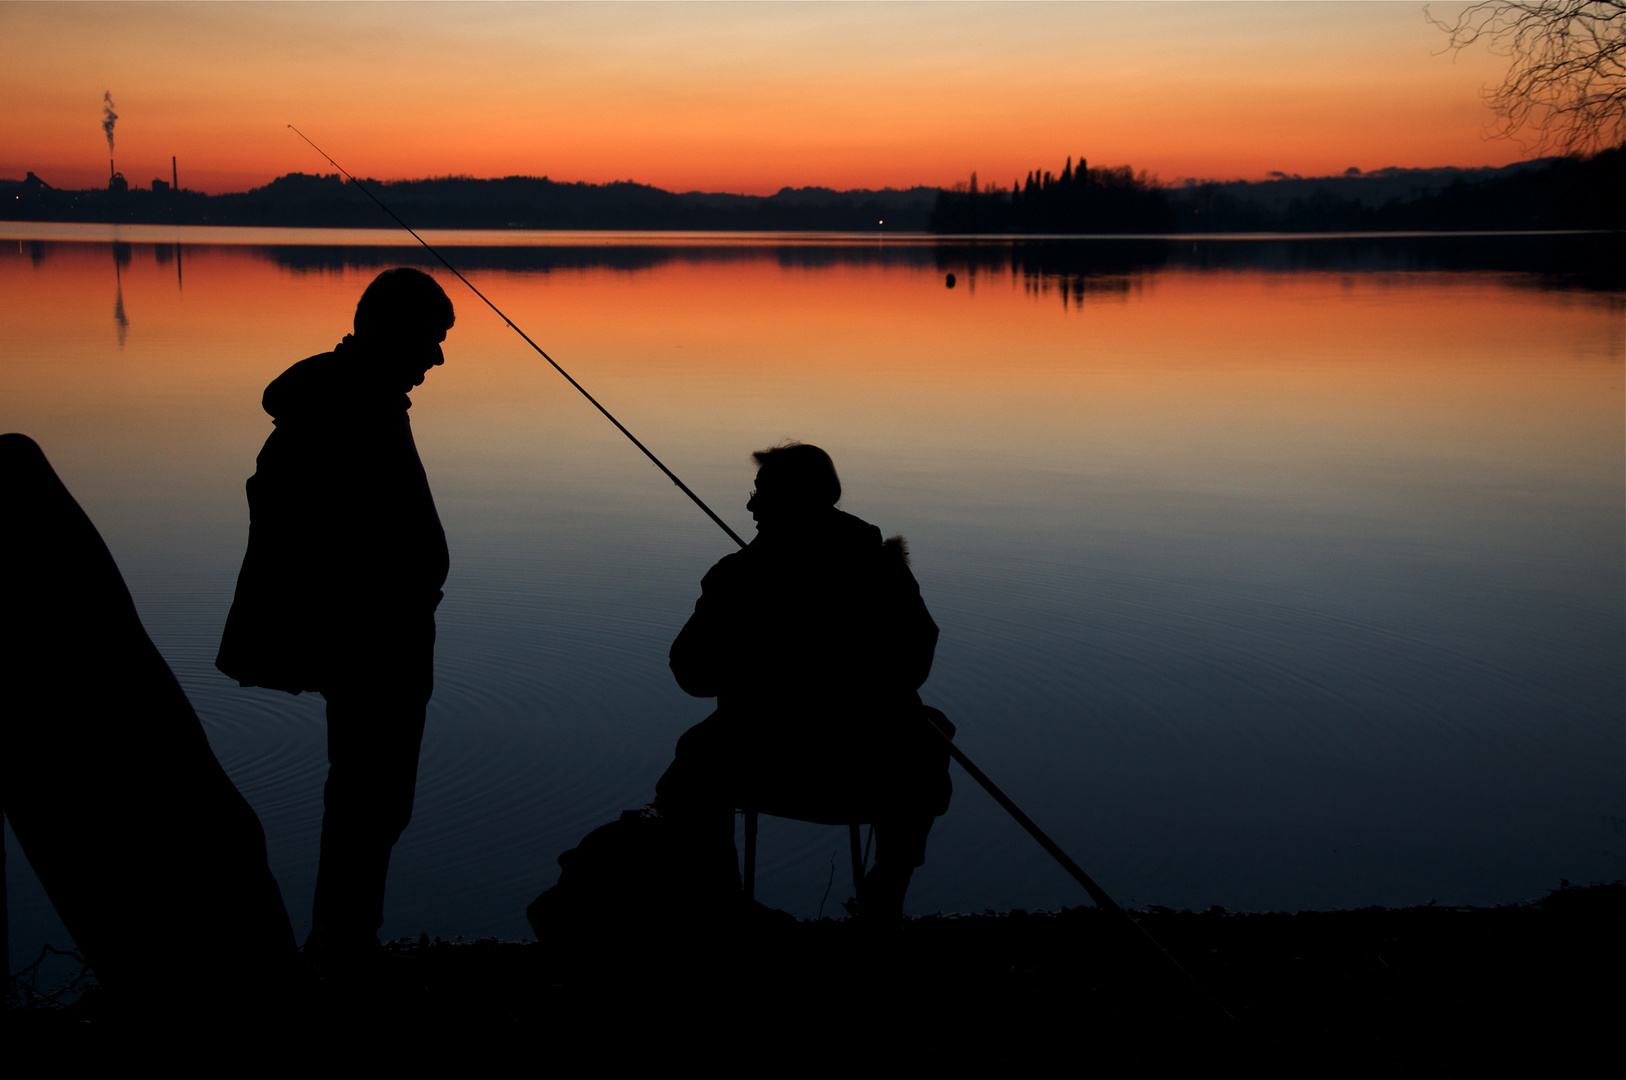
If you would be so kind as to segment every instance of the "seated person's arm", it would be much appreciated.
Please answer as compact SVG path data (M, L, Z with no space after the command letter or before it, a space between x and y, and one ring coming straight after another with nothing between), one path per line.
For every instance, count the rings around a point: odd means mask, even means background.
M697 600L694 612L672 645L669 655L669 665L681 688L690 695L700 697L715 697L720 693L725 660L724 630L716 592L716 568L703 579L701 597Z
M939 634L939 629L930 615L911 574L906 568L902 571L909 578L910 592L899 599L900 632L897 637L896 670L907 686L917 690L923 685L930 673Z
M907 549L900 536L887 543L887 589L891 606L892 642L891 670L909 689L918 690L930 673L939 631L921 596L919 586L908 565Z

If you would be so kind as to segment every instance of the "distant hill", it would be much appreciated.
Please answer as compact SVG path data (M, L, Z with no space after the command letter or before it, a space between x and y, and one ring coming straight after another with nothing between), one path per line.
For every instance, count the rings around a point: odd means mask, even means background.
M1386 169L1364 174L1309 179L1290 177L1255 183L1201 183L1168 190L1174 230L1195 232L1582 229L1620 229L1626 226L1626 148L1616 148L1587 159L1549 158L1492 169Z
M1587 159L1551 158L1499 168L1385 169L1314 178L1281 175L1267 181L1193 182L1166 188L1127 167L1095 168L1070 160L1059 175L1036 171L1010 189L965 183L946 190L924 186L900 190L785 188L770 196L670 191L631 181L593 184L520 176L486 179L457 177L365 182L414 227L449 229L933 232L955 234L1303 232L1561 229L1626 229L1626 149L1616 148ZM387 217L341 176L291 173L250 191L212 196L187 190L59 191L30 172L25 180L0 180L0 217L13 220L251 226L390 227Z
M492 179L449 177L402 181L363 181L414 227L454 229L716 230L747 231L915 231L924 230L938 191L934 188L835 191L827 188L785 188L771 196L692 192L678 194L631 181L598 184L560 182L544 177L515 176ZM190 191L67 191L50 188L31 174L28 181L0 181L0 217L23 220L251 226L374 227L390 224L376 206L338 175L287 174L251 191L212 196Z
M1279 173L1264 181L1188 181L1171 189L1177 199L1180 192L1217 186L1245 201L1254 201L1269 212L1283 213L1294 199L1304 200L1321 190L1340 200L1361 200L1365 205L1375 207L1394 202L1404 203L1438 193L1455 184L1477 184L1547 167L1561 159L1543 158L1502 167L1466 168L1410 168L1390 167L1362 172L1354 168L1336 176L1307 178Z

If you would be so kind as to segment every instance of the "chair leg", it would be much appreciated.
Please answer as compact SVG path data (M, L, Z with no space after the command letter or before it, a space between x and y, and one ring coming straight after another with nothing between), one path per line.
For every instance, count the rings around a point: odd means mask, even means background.
M856 823L849 823L849 829L854 895L857 896L864 876L865 866L865 860L863 848L860 839L860 825Z
M745 825L745 841L743 863L743 883L744 899L748 903L754 900L754 883L758 821L758 815L756 810L748 808L744 811Z

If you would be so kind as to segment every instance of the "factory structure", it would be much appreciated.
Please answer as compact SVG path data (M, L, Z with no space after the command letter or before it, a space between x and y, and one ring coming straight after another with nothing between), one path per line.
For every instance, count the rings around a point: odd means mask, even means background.
M160 178L155 178L151 181L150 188L153 193L160 194L179 191L177 158L173 154L171 159L172 173L170 180L166 181ZM121 172L116 170L114 160L110 157L110 177L107 189L110 194L123 194L128 192L130 185Z

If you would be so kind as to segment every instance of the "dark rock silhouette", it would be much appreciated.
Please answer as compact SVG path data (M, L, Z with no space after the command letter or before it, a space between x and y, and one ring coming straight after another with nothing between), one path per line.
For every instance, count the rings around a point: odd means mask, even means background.
M681 736L674 761L657 786L657 808L684 828L695 860L716 868L719 883L737 882L732 820L735 807L823 823L874 822L877 861L859 888L860 912L878 925L897 920L913 869L921 865L932 819L947 810L950 794L947 749L924 722L918 690L930 671L938 630L921 598L901 536L884 542L878 528L834 508L842 489L828 454L815 446L794 443L757 453L757 486L748 505L758 523L758 535L748 547L721 560L705 576L695 611L671 647L671 667L681 687L691 695L718 698L717 712Z
M454 318L451 302L431 277L417 270L398 268L379 274L358 303L354 331L333 350L297 363L268 386L262 403L276 425L247 484L251 523L248 546L217 660L220 670L247 686L322 693L327 702L329 765L311 947L338 957L376 950L390 851L410 819L426 706L433 689L434 614L449 567L445 537L408 422L408 392L444 359L440 346Z
M202 1014L230 1013L249 1020L285 992L298 967L293 937L277 884L268 868L262 824L213 756L201 725L178 682L146 633L122 577L101 537L33 441L19 433L0 436L0 496L8 511L0 551L9 579L0 669L10 699L0 721L0 799L15 834L53 904L108 994L128 1011L173 1008L178 1000ZM234 971L241 984L226 998L198 992L201 974Z

